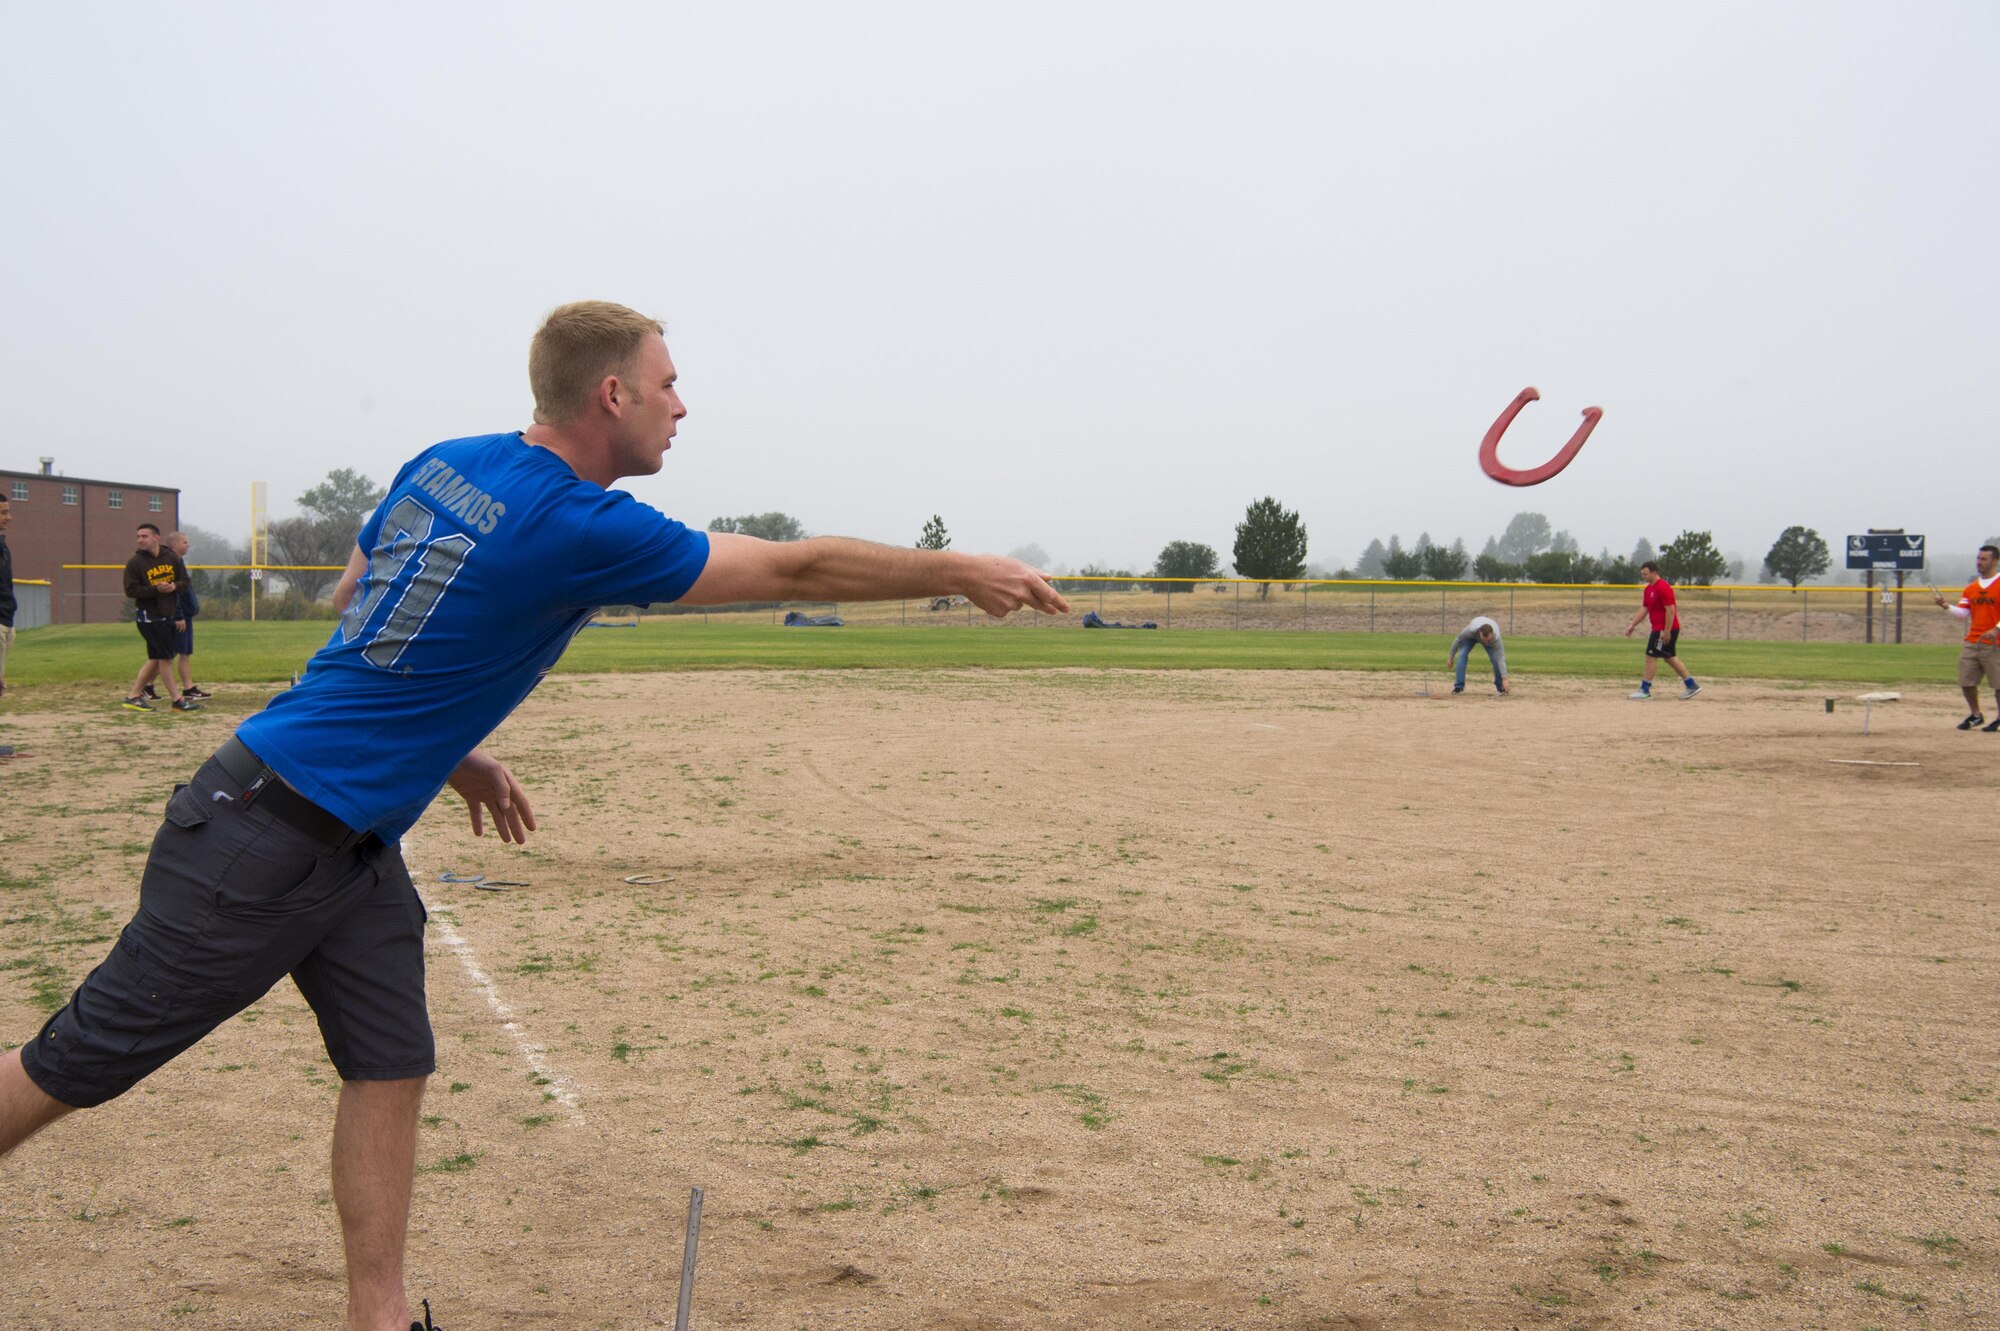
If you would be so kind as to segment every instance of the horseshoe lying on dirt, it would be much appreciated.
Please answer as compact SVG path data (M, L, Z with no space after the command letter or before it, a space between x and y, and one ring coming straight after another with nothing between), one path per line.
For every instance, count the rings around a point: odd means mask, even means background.
M1567 444L1549 461L1537 467L1522 470L1507 467L1499 462L1497 452L1500 438L1526 403L1541 398L1538 390L1531 386L1523 389L1503 411L1483 438L1479 455L1480 465L1489 477L1504 484L1522 486L1538 484L1558 474L1573 460L1603 415L1601 407L1592 406L1582 409L1582 422Z

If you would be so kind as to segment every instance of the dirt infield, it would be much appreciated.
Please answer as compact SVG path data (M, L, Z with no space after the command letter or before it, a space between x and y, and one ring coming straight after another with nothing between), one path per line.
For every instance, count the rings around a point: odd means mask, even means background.
M1954 732L1957 697L1940 688L1876 709L1865 739L1858 704L1827 714L1820 690L1715 682L1699 700L1631 703L1617 684L1523 680L1518 697L1424 698L1413 675L1071 672L563 676L546 684L491 744L530 783L545 832L525 854L471 839L450 799L405 846L433 913L429 987L442 1061L427 1101L411 1250L412 1284L447 1328L668 1326L689 1186L708 1195L694 1323L701 1327L1019 1328L1990 1327L2000 1323L2000 907L1978 838L2000 737ZM287 985L120 1102L60 1123L0 1165L0 1319L10 1328L337 1326L342 1268L324 1161L335 1086L309 1012ZM103 952L125 917L162 798L259 698L226 696L201 717L123 715L79 691L70 705L10 716L0 883L0 1037L19 1043ZM436 881L443 870L531 880L504 894Z

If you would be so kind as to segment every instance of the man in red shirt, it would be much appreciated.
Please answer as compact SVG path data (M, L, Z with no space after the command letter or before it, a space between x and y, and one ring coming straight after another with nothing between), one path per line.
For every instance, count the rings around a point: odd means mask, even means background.
M1683 681L1682 698L1692 698L1702 689L1676 655L1678 637L1681 627L1674 590L1669 582L1660 575L1656 562L1646 561L1640 567L1640 575L1645 584L1642 609L1628 625L1624 635L1631 636L1641 620L1650 616L1651 628L1646 647L1642 682L1639 690L1629 695L1632 700L1649 700L1652 696L1652 685L1659 661L1664 660Z
M1941 595L1935 601L1955 617L1968 621L1958 668L1958 677L1970 713L1957 727L1962 730L1981 728L1988 733L2000 733L2000 546L1983 545L1976 554L1976 578L1966 586L1957 605L1948 604ZM1982 676L1995 688L1996 719L1983 726L1978 689Z

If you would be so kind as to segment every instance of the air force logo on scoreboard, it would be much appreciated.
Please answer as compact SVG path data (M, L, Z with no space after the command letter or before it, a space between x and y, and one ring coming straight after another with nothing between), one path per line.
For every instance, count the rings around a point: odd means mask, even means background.
M1925 563L1925 536L1900 533L1871 533L1864 535L1850 535L1847 539L1846 567L1850 569L1891 569L1914 570L1923 568Z

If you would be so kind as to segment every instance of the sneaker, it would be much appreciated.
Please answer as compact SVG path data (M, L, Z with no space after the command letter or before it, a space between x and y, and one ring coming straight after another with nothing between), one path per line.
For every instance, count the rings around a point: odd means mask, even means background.
M1957 727L1960 731L1968 731L1981 728L1984 722L1984 716L1978 713L1973 713L1960 722Z
M1454 694L1462 694L1464 691L1464 686L1458 685L1452 688L1451 692Z
M1653 696L1649 690L1641 690L1633 692L1627 696L1631 700L1650 700Z
M201 703L192 699L185 696L170 703L171 710L186 712L201 710Z
M1982 727L1983 733L2000 733L2000 718Z
M135 695L124 700L122 704L123 709L145 712L153 710L152 706L143 695Z
M143 696L152 701L159 701L160 695L155 685L148 683L143 690Z
M1697 683L1690 681L1683 691L1680 696L1684 699L1696 696L1701 690L1702 686Z
M197 686L190 686L182 691L184 697L199 699L207 699L212 697L211 693Z
M423 1303L424 1318L421 1322L413 1320L411 1324L411 1331L443 1331L432 1321L430 1309L427 1298Z

